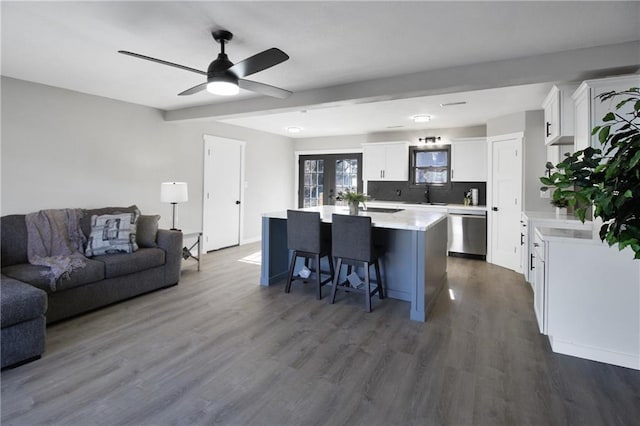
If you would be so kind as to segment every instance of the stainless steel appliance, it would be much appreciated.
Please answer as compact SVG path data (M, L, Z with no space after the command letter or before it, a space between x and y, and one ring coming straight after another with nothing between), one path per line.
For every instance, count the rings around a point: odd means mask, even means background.
M479 257L486 260L487 241L486 224L486 212L482 211L449 210L450 232L451 232L449 250L449 255L467 255L470 257Z

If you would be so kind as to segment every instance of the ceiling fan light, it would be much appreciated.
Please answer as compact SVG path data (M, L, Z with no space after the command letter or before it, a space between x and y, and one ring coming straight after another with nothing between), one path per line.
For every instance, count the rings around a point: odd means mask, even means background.
M207 91L211 93L216 95L227 96L231 96L235 95L239 93L239 86L233 82L223 81L212 81L207 84Z

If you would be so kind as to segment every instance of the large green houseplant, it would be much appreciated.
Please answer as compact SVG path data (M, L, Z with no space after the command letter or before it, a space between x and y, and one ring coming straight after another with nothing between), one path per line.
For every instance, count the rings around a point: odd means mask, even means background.
M602 150L589 147L571 154L567 154L565 159L556 165L547 163L548 175L540 178L542 184L555 188L552 199L553 205L567 205L575 209L576 216L584 222L587 210L593 205L593 215L603 220L599 233L601 240L607 241L609 245L617 244L620 250L629 247L634 251L636 259L640 259L640 89L635 87L621 92L610 91L599 95L601 101L619 98L614 111L607 113L603 119L603 125L594 127L591 135L597 135L602 146ZM630 112L621 111L626 104L633 105Z

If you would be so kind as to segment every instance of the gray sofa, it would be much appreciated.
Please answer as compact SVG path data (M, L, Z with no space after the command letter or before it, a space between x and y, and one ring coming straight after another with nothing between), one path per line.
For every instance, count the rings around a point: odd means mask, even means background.
M175 285L179 282L182 248L182 232L154 228L155 241L148 241L132 254L106 254L86 259L86 267L76 270L66 279L57 280L56 290L52 291L48 279L41 273L48 268L29 264L27 257L27 234L25 215L11 215L0 218L1 260L0 291L1 313L1 368L12 366L37 357L44 352L45 325L158 289ZM90 219L93 214L101 215L130 210L134 206L127 208L110 208L86 210L80 224L86 236L90 235Z

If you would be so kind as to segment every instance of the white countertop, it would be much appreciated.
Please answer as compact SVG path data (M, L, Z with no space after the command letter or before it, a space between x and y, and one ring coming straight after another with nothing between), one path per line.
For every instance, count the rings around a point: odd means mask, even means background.
M389 201L372 200L365 202L366 205L377 206L385 206L409 209L416 209L438 211L457 210L487 212L487 205L480 205L476 206L460 204L451 204L437 205L422 203L415 203L399 201Z
M394 213L386 213L366 211L360 211L359 215L372 217L372 227L405 230L411 230L426 231L441 221L446 219L447 215L442 213L415 209L407 209ZM349 215L349 209L345 206L320 206L316 207L304 208L295 210L308 211L315 211L320 212L322 222L331 223L331 217L332 213ZM262 217L281 219L286 219L287 215L285 210L277 212L264 213Z
M584 229L574 229L550 227L546 227L536 227L536 231L542 240L547 241L555 241L586 244L596 244L598 245L607 244L602 242L597 234L595 236L591 229L588 230Z
M533 226L543 226L551 228L555 227L562 228L568 228L590 230L592 229L593 225L591 221L582 222L576 217L572 215L562 214L558 214L555 212L537 212L527 211L523 213L530 221L534 222Z

